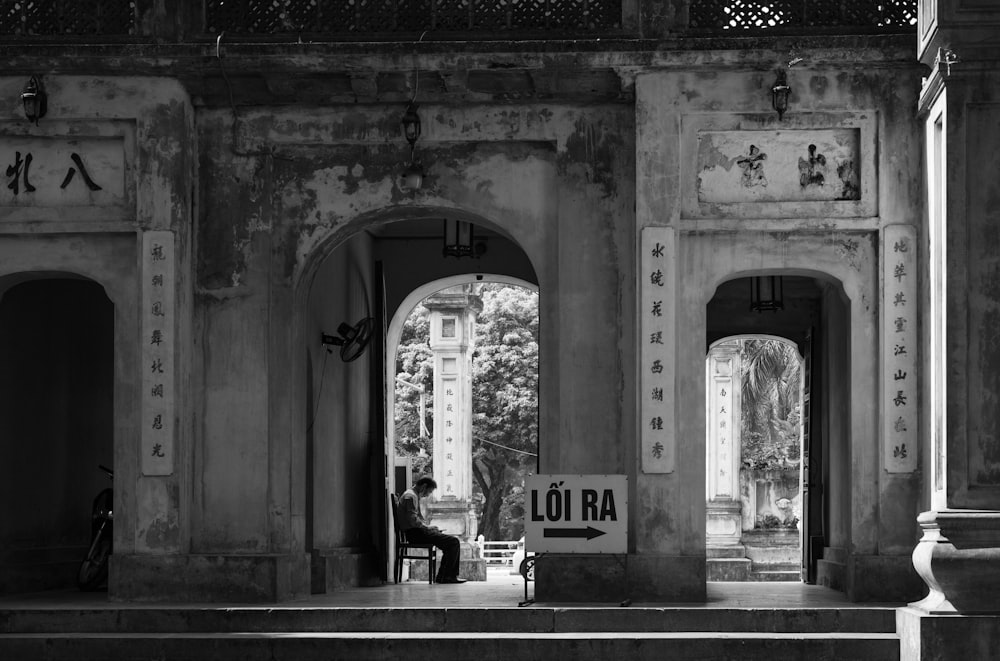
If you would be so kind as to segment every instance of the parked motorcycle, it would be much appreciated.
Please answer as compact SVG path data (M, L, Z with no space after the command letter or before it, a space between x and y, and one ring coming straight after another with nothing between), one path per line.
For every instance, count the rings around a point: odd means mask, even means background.
M78 572L77 583L80 590L87 591L98 590L107 581L109 558L112 552L113 528L113 489L109 487L102 490L94 499L92 510L92 534L90 546ZM98 466L113 480L113 471L102 465Z

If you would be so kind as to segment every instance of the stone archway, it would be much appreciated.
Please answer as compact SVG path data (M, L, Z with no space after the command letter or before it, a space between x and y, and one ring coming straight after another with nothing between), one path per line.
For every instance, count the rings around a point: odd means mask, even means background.
M384 334L389 318L411 294L429 282L494 273L514 282L537 280L530 258L502 228L459 211L421 208L409 214L399 208L357 219L319 242L299 268L292 317L292 441L290 465L304 467L302 474L291 473L293 510L302 512L302 537L306 551L313 556L313 592L320 592L346 585L367 584L373 580L372 571L388 576L387 568L392 552L388 521L389 472L382 469L392 464L391 437L382 403L388 401L384 383L392 383L385 359L395 354L395 344L382 348L387 336L397 336L402 319ZM341 322L357 320L366 315L374 316L377 339L368 355L379 358L369 363L366 357L343 366L336 357L330 359L317 339L334 331ZM478 260L442 260L440 245L441 217L453 217L477 224L489 248Z

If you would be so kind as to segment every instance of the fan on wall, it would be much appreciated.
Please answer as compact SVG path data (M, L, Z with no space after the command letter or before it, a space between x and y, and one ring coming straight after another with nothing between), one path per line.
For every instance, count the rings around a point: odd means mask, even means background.
M360 357L364 352L372 337L374 326L374 317L368 316L360 320L353 326L342 322L337 329L338 335L321 334L322 345L333 345L340 346L340 357L345 362L350 362Z

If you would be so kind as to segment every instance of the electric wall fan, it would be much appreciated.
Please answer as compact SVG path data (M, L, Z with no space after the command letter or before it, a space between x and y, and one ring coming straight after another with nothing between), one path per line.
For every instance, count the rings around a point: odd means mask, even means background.
M338 335L322 334L322 345L335 345L340 347L339 354L343 362L350 362L360 357L364 352L372 337L374 326L374 318L370 316L362 319L353 326L342 322L337 329Z

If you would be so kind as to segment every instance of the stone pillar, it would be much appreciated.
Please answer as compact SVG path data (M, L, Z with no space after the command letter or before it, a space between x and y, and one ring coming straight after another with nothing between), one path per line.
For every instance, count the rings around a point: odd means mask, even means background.
M742 524L739 471L741 458L740 453L741 395L742 371L739 342L734 341L716 345L710 350L707 362L706 463L707 468L706 539L707 574L709 580L747 581L751 562L745 556L745 547L741 544Z
M913 552L913 564L930 591L927 597L898 613L902 658L990 658L1000 646L1000 405L1000 327L1000 232L1000 198L991 182L1000 168L1000 67L1000 4L927 0L920 4L920 58L931 70L921 96L921 111L925 114L929 259L925 286L930 309L925 317L927 382L924 423L929 443L922 448L930 509L917 518L924 534Z
M474 344L476 315L482 308L481 299L464 287L444 291L427 298L423 304L430 312L430 346L434 357L433 455L434 477L439 486L427 508L433 525L462 539L462 576L474 580L485 580L485 560L475 540L478 524L472 501L472 355Z

